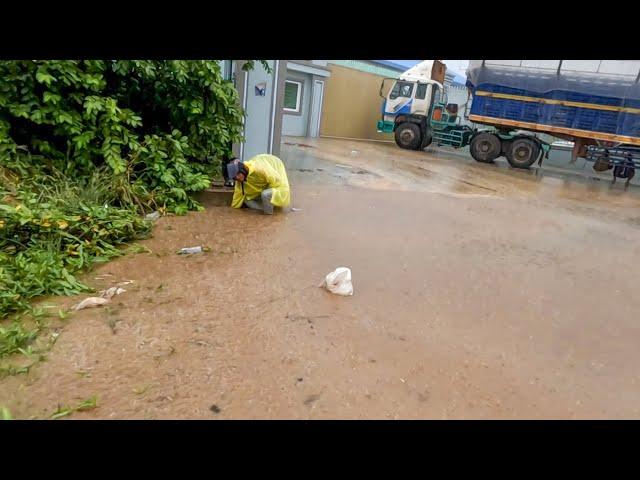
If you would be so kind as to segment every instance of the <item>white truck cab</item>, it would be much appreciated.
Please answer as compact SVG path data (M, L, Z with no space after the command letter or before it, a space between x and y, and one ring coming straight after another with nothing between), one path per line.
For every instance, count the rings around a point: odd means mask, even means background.
M397 80L385 78L381 85L380 94L384 99L382 107L382 120L378 122L378 132L394 132L396 144L402 148L418 150L425 148L435 138L439 144L447 144L456 147L463 146L472 132L468 127L461 126L457 114L459 105L447 104L447 96L443 85L446 66L438 60L425 60L403 73ZM382 94L388 80L394 82L386 96Z

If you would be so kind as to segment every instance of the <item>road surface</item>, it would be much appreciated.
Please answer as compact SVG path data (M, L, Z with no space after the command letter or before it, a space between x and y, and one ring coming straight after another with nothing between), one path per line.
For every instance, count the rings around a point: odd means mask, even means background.
M640 255L640 198L634 185L629 190L583 175L542 170L518 171L505 166L478 164L466 156L445 151L409 152L384 143L286 138L281 153L289 171L295 212L270 217L223 207L158 220L153 239L143 242L152 252L120 258L87 275L88 282L100 288L125 280L135 281L110 307L83 311L56 325L60 336L48 359L29 373L0 381L0 400L17 418L45 418L60 405L73 405L97 394L99 408L75 413L68 418L211 419L382 419L639 418L640 368L640 297L636 293ZM353 269L354 297L336 297L317 287L324 275L340 265ZM178 248L202 244L213 250L197 256L176 256ZM66 297L45 303L71 305L79 299Z

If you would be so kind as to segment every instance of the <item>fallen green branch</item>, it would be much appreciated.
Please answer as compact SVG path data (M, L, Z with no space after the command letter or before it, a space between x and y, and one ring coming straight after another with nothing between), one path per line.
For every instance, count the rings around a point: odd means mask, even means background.
M94 396L80 403L76 407L66 406L58 406L57 410L50 416L50 419L56 419L68 416L75 412L91 410L97 408L97 398L98 397Z

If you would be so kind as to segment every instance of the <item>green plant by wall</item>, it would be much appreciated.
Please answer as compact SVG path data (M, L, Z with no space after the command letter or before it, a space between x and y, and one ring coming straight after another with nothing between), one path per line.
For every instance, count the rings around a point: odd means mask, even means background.
M181 214L200 207L189 195L208 186L221 157L229 153L232 143L241 140L242 115L233 83L223 79L219 61L57 61L0 61L0 322L10 316L15 318L0 325L0 359L18 352L29 354L30 345L43 328L41 322L32 328L20 320L21 313L32 312L30 302L37 297L48 295L71 295L92 290L76 278L76 274L124 253L121 244L150 235L151 223L143 220L142 213L156 209ZM246 61L243 70L253 69L256 61ZM10 374L29 370L4 368ZM269 71L265 60L260 63Z
M55 171L77 178L89 176L96 168L107 167L106 173L127 187L128 194L119 199L124 203L130 201L140 208L149 210L163 206L178 214L197 207L188 195L208 187L214 169L222 155L230 153L231 144L241 139L242 113L234 85L222 77L219 61L135 61L71 60L66 61L0 61L0 164L21 175L30 175L34 168L49 174ZM248 61L243 68L254 68L254 61Z

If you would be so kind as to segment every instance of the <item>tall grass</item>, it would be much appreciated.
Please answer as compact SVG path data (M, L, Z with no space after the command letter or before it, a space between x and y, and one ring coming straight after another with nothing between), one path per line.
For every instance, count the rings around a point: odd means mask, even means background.
M14 319L10 325L0 323L0 359L28 346L38 333L38 329L28 329L20 321L20 314L30 311L30 302L37 297L48 295L72 295L91 290L76 278L76 274L124 253L119 246L129 241L146 237L151 232L151 224L143 219L142 214L149 198L141 199L146 192L137 190L122 177L116 177L105 169L96 170L91 176L77 180L52 170L46 174L30 172L26 177L4 169L0 170L0 321L13 315Z

